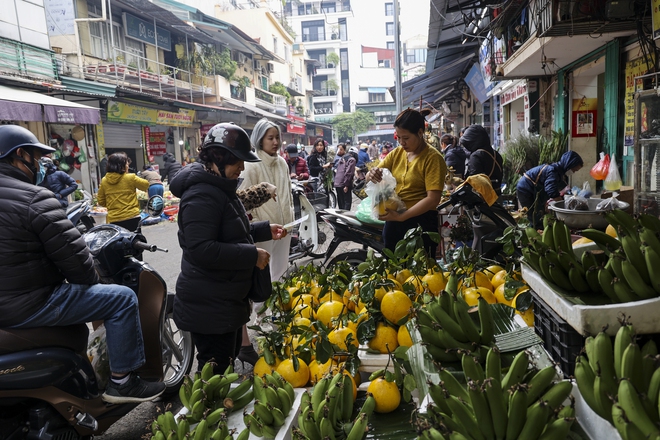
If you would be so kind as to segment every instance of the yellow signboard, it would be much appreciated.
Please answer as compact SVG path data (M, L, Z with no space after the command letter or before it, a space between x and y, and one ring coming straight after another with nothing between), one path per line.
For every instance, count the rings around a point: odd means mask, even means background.
M632 146L634 142L634 94L637 89L635 78L645 74L651 66L647 65L647 64L642 56L627 63L625 68L626 84L624 101L625 105L624 138L624 146Z
M107 121L129 123L144 125L156 125L158 121L158 110L148 108L120 102L110 101L109 100L107 110Z
M660 0L652 0L652 19L653 39L657 39L660 38Z
M158 111L157 122L158 126L159 125L182 127L191 127L195 116L195 110L179 109L179 112L163 111Z
M96 126L96 134L97 144L99 151L99 152L102 157L105 153L105 140L103 126L101 119Z
M107 109L107 121L137 124L142 125L158 125L180 127L191 127L193 123L195 115L195 110L181 109L177 112L162 110L158 110L140 106L119 102L109 101Z

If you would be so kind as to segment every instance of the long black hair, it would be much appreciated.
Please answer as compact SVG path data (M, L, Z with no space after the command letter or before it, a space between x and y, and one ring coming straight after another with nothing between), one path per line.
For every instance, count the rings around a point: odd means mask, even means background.
M322 156L326 161L327 159L327 150L324 139L322 138L318 138L314 144L312 148L311 156L312 155L318 155ZM324 146L323 147L323 151L319 153L318 151L317 153L316 147L319 143Z
M238 158L225 148L221 147L211 146L199 150L199 160L204 164L207 169L212 169L212 164L216 165L222 177L226 177L224 171L224 167L227 165L235 165L240 159Z

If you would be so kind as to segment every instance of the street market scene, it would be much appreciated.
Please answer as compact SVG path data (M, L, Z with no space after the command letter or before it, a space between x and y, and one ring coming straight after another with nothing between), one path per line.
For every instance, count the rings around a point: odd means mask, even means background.
M0 21L0 315L0 440L254 440L411 440L660 439L660 154L655 154L660 142L660 0L7 0Z

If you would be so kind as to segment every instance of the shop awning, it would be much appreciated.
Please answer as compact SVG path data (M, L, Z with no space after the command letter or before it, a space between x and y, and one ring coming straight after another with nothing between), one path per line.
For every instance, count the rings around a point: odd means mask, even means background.
M98 109L77 103L56 98L27 90L12 88L0 85L0 120L35 121L43 121L51 123L80 124L98 124L100 118Z
M363 137L369 137L385 135L391 135L395 132L394 128L389 128L391 129L383 129L371 130L364 133L361 133L357 135L358 138Z
M242 110L246 110L256 114L260 116L265 117L272 120L288 123L288 118L274 114L261 109L255 106L242 101L230 98L226 98L222 97L223 103Z

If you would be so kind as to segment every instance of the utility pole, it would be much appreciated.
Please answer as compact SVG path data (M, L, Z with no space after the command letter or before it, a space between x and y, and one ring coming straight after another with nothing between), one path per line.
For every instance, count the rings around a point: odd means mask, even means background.
M399 5L399 0L393 0L394 6L394 33L395 39L394 43L395 49L395 98L397 116L402 110L402 77L401 72L402 68L401 63L401 44L400 40Z

